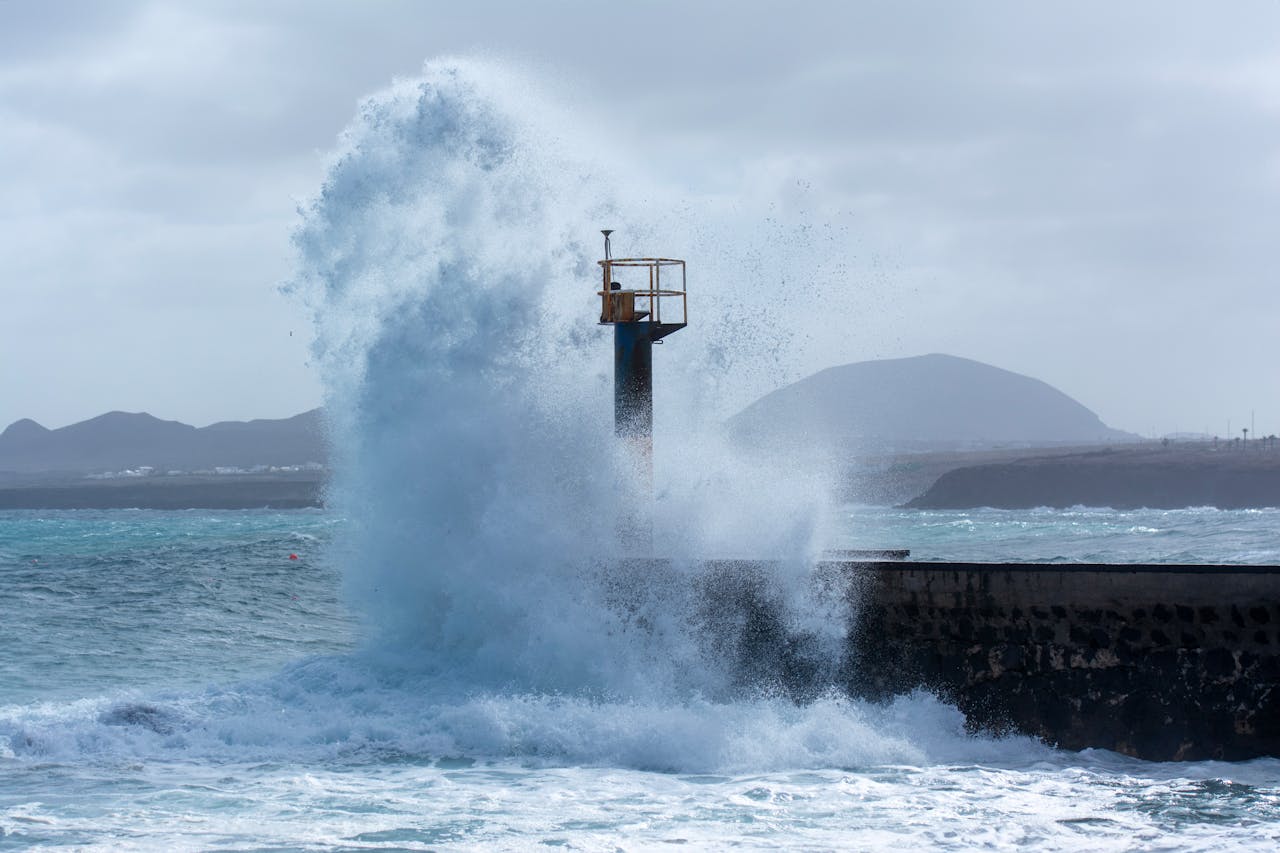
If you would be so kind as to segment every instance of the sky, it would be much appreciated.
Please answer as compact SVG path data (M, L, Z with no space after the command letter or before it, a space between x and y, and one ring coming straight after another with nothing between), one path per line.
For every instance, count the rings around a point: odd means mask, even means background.
M612 125L643 173L692 197L741 199L746 216L801 209L810 223L839 222L850 285L865 293L863 313L824 338L803 368L946 351L1046 380L1097 412L1108 425L1148 435L1181 432L1280 434L1280 3L750 2L619 3L521 2L0 2L0 426L26 416L55 428L111 410L139 411L196 424L294 414L320 404L320 382L308 362L310 323L304 307L279 291L291 272L298 206L319 189L328 155L360 99L440 56L475 56L524 68L587 126Z

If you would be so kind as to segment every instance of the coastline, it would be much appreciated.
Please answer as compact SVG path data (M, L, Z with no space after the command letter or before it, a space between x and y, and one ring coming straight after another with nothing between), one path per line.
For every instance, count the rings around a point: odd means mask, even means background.
M909 454L870 458L844 472L844 496L848 500L913 509L1012 509L1090 507L1172 509L1207 506L1230 510L1280 507L1280 449L1262 445L1246 448L1224 443L1216 447L1206 444L970 451ZM20 476L0 474L0 510L122 509L287 509L323 507L326 475L322 470L251 473L161 475L91 479L71 473Z
M1002 509L1063 508L1075 506L1109 507L1115 509L1176 509L1203 506L1225 509L1255 509L1280 506L1280 450L1260 443L1258 447L1242 447L1235 443L1179 445L1119 449L1113 448L1054 456L1031 456L1011 461L960 467L942 474L928 490L903 504L908 509L964 509L987 507Z
M324 473L309 471L283 474L203 475L162 476L98 480L59 478L0 483L0 510L131 509L179 510L184 509L291 509L323 507Z

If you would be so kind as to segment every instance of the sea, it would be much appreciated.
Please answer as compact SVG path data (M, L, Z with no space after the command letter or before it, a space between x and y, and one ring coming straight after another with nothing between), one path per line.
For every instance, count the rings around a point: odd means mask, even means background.
M0 512L0 849L232 850L631 849L868 849L1274 850L1280 841L1280 761L1151 763L1100 750L1064 751L1027 738L967 735L959 712L925 693L872 705L832 694L802 706L769 694L727 696L668 686L661 692L543 689L476 678L470 685L369 643L346 595L333 545L353 523L326 511L114 511ZM1245 563L1280 563L1279 511L1143 510L926 511L844 506L838 547L910 547L913 559L998 559Z
M853 699L821 680L799 701L752 666L728 639L733 615L708 608L703 557L769 557L777 625L805 636L816 677L838 669L858 603L811 582L814 559L829 548L910 548L913 559L1277 563L1278 511L912 511L834 504L831 471L725 433L723 420L765 391L844 354L813 349L881 333L840 253L857 237L779 209L761 220L731 193L700 201L625 159L616 132L559 107L525 76L488 61L441 60L365 99L329 157L321 187L299 206L294 269L283 290L313 319L312 365L323 382L330 471L324 510L0 512L0 850L482 850L813 849L1275 850L1280 844L1280 760L1154 764L1103 751L1067 752L1028 738L971 735L957 709L922 691L879 704ZM688 326L656 350L652 471L646 442L614 439L611 342L597 322L602 227L619 254L689 257ZM645 551L673 558L664 572L627 557Z

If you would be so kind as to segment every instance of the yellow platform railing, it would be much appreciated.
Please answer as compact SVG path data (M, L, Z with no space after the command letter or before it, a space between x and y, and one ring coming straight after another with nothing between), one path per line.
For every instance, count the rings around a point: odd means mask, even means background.
M600 323L605 324L644 322L678 325L687 325L686 272L684 260L664 258L621 258L598 261L602 268L602 288L598 293L602 301Z

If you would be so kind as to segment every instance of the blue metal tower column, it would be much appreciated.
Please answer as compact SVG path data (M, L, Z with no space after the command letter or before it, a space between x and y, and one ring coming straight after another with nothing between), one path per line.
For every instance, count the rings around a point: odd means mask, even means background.
M652 388L652 323L634 322L615 324L615 395L615 431L619 437L631 439L645 439L651 444L653 417Z
M639 321L614 324L615 333L614 352L614 388L615 434L626 441L636 459L636 469L645 484L652 485L653 403L652 370L652 351L654 343L685 325Z
M652 351L651 322L618 323L614 327L614 389L615 433L626 447L636 490L631 504L617 518L617 534L624 551L634 554L646 554L652 549L653 525L651 501L653 488L653 450Z

